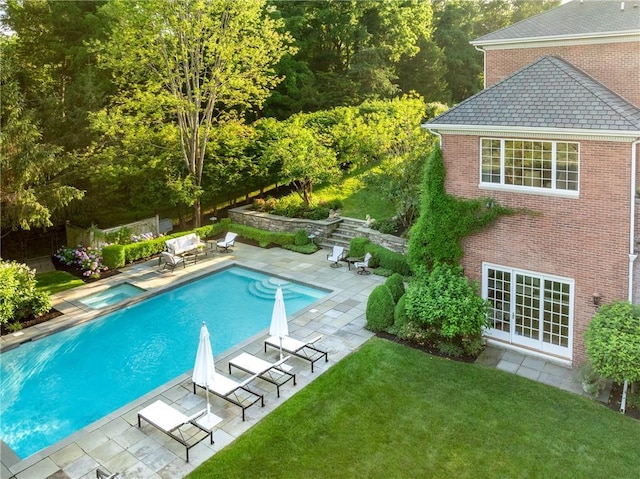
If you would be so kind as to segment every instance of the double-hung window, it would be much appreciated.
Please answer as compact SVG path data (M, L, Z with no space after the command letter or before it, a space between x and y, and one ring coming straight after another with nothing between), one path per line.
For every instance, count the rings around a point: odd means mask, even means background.
M573 142L481 138L481 186L490 187L500 187L508 189L528 190L533 192L546 190L571 195L577 194L579 181L579 143Z

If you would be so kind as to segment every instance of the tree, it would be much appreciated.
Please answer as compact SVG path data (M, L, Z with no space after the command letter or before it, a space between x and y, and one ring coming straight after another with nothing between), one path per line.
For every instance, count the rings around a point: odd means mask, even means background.
M623 301L618 301L601 306L589 324L584 336L587 355L595 371L602 376L610 378L619 383L624 383L623 397L621 405L621 411L625 411L626 403L626 392L629 383L640 381L640 306Z
M104 106L111 91L108 71L102 71L97 67L95 57L87 46L92 40L102 38L108 25L97 17L97 11L106 2L102 1L83 1L63 2L55 0L7 0L2 11L2 24L14 32L12 38L15 43L12 56L25 100L40 126L43 142L63 147L66 152L82 149L91 143L92 137L89 127L88 114Z
M289 36L280 32L281 23L268 16L264 1L242 0L179 1L153 0L138 2L116 0L105 5L102 10L114 24L107 41L97 43L97 48L104 65L114 71L116 83L120 91L115 103L109 107L107 117L118 123L120 117L128 117L152 130L170 122L178 132L180 152L193 190L194 226L200 225L203 170L208 159L207 149L213 127L228 120L230 110L240 114L253 107L259 107L279 80L273 72L273 67L288 49Z
M314 184L331 181L339 176L335 153L319 141L315 132L305 124L305 115L299 115L282 124L279 136L267 149L264 154L270 163L276 161L281 164L281 182L292 183L301 199L303 200L305 207L311 204Z
M279 86L278 91L267 103L267 112L282 119L295 112L287 108L295 106L306 112L358 104L367 99L393 97L401 93L399 73L400 66L416 58L411 67L412 71L421 71L422 77L441 74L441 67L431 68L427 62L438 61L438 52L426 51L427 55L419 55L422 46L428 44L432 30L432 14L430 2L413 0L400 2L394 1L293 1L289 2L271 1L272 5L285 21L288 30L295 39L298 51L293 59L287 59L279 65L280 71L288 79ZM426 78L422 85L438 84L439 79Z
M0 146L0 205L1 215L0 224L4 231L2 236L19 229L28 230L33 227L45 227L52 226L51 216L54 212L69 204L72 200L82 198L84 192L63 183L62 175L68 165L68 157L63 155L60 147L42 142L42 134L33 112L26 108L24 96L14 75L14 66L11 62L12 39L0 40L2 64L0 71L0 83L2 87L2 101L0 105Z

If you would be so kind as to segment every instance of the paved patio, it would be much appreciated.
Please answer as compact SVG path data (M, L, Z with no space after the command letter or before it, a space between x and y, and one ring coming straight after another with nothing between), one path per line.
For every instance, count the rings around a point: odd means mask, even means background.
M2 444L0 479L95 479L97 467L107 472L118 472L120 478L182 478L344 357L358 348L373 335L364 329L366 304L370 291L385 279L375 275L361 276L346 267L331 268L326 260L326 250L305 256L278 248L267 250L238 243L231 254L210 253L185 269L179 268L172 273L161 271L157 259L123 269L122 274L56 295L53 304L65 314L59 318L32 328L16 336L3 337L0 343L3 348L46 334L53 330L89 320L100 314L78 302L79 298L125 281L141 287L153 294L234 263L263 271L267 273L329 289L331 293L318 302L291 316L289 321L291 335L301 339L325 335L319 344L329 352L329 362L318 361L312 374L308 362L292 358L288 363L296 374L297 386L290 382L281 388L281 397L277 399L274 385L261 381L254 381L252 388L265 395L265 407L253 406L246 410L247 420L242 422L240 408L211 395L212 412L224 419L213 435L214 445L205 440L190 450L190 463L185 462L185 449L181 444L144 422L139 429L137 425L137 412L158 398L189 415L206 407L204 390L193 394L190 371L65 439L22 461ZM490 345L480 357L478 363L530 378L579 394L584 394L573 370L544 360ZM265 354L263 344L267 330L216 357L217 368L226 373L227 361L242 350L273 361L279 358L277 350L271 349ZM233 376L244 377L235 370Z
M125 281L154 293L235 263L274 275L329 289L333 293L290 317L290 332L293 337L304 339L324 335L318 345L329 352L329 362L317 361L312 375L308 362L293 358L288 361L296 375L297 386L289 382L281 388L281 398L276 397L275 386L260 380L252 382L252 389L264 394L266 407L252 406L246 410L246 421L241 421L241 409L211 394L212 412L224 419L213 433L214 445L205 440L190 450L190 463L185 462L185 447L143 421L141 429L137 425L137 412L158 398L189 415L207 406L203 389L193 394L190 371L65 439L21 461L3 444L0 479L62 479L95 478L98 467L107 472L118 472L120 478L182 478L273 410L371 337L372 333L364 329L366 304L370 291L385 279L374 275L358 275L347 267L331 268L326 260L326 250L310 255L302 255L278 248L266 250L237 242L232 253L210 253L199 258L197 264L177 269L172 273L162 271L157 259L123 269L121 274L59 294L54 297L54 306L65 314L59 318L25 330L19 336L2 337L2 347L36 338L58 328L90 320L100 314L78 302L79 298ZM263 344L268 330L215 357L217 368L226 374L227 361L242 350L273 361L279 358L278 351L270 348L265 355ZM242 379L242 374L235 369L233 375Z

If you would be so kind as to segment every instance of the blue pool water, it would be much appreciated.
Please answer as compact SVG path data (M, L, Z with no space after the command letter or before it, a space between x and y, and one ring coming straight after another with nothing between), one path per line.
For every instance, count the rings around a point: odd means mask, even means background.
M111 287L101 292L89 295L78 300L80 302L94 309L100 309L117 304L145 292L145 290L129 283L123 283Z
M1 378L0 401L0 437L19 457L24 458L56 442L193 368L201 324L205 321L210 333L213 351L216 355L269 327L276 287L282 283L288 316L322 298L327 292L241 268L232 267L83 324L25 344L0 355Z

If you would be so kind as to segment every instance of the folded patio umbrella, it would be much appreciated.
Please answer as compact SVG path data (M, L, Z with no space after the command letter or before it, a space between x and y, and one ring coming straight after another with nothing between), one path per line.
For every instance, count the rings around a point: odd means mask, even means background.
M283 294L282 290L279 286L276 293L270 328L270 335L273 336L278 337L280 341L280 359L283 359L282 339L289 335L287 318Z
M213 383L215 375L215 368L214 359L211 346L209 333L205 323L203 321L201 328L195 364L193 371L192 379L194 383L205 388L207 401L207 414L211 414L211 407L209 399L209 387Z

